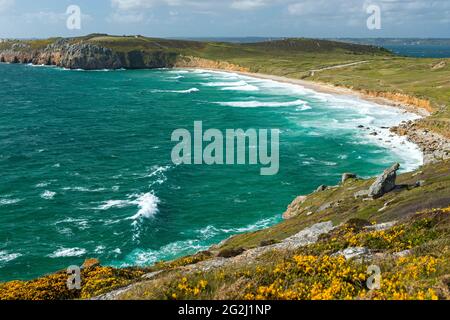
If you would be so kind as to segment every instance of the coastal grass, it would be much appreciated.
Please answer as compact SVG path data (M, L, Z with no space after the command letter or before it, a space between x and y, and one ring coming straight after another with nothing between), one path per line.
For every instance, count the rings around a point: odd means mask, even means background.
M355 199L353 194L372 185L373 179L366 180L352 179L341 185L309 195L307 200L297 208L297 216L276 225L259 231L234 236L220 245L212 247L206 251L167 262L161 262L146 268L134 268L118 269L109 267L95 266L82 270L82 290L68 291L65 285L68 276L62 271L30 281L13 281L0 284L0 299L23 299L30 300L53 299L89 299L128 286L130 290L113 297L121 299L332 299L449 299L450 246L450 161L422 167L415 172L403 174L398 177L399 188L377 200L367 201L361 198ZM226 263L222 267L206 269L197 268L197 263L205 263L219 256L231 259L247 250L279 242L313 224L331 220L339 227L320 237L318 242L292 251L272 250L250 260ZM373 261L348 261L333 254L348 247L365 247L376 253ZM379 291L368 291L365 285L368 278L367 267L375 262L383 271L383 289ZM396 225L386 230L373 230L367 227L373 224L396 221ZM332 203L328 209L320 210L323 203ZM419 180L425 183L420 186L415 185ZM147 280L150 273L153 280Z
M94 266L91 274L84 274L87 285L85 291L69 292L65 289L66 274L62 272L25 282L16 281L0 284L0 299L72 299L89 298L134 283L132 290L120 297L126 299L437 299L449 299L449 236L448 219L450 199L450 161L425 166L414 172L400 175L397 181L401 187L379 199L371 201L353 197L356 192L368 189L374 180L352 179L341 185L309 195L294 217L264 230L237 235L203 253L169 262L161 262L150 268L128 270ZM450 137L450 59L425 59L398 57L380 48L309 39L290 39L259 44L236 44L147 38L139 36L114 36L95 34L80 38L71 38L72 42L84 41L101 45L122 53L137 51L151 55L160 52L170 53L177 57L190 56L215 61L225 61L253 72L321 82L373 94L399 95L429 101L434 114L418 123L422 126ZM391 230L380 234L371 234L362 230L340 228L313 245L293 252L276 252L268 253L248 264L222 268L200 273L184 273L183 267L211 259L221 252L238 252L281 241L316 223L331 220L337 226L353 219L371 224L396 220L400 223ZM377 262L384 271L385 287L392 289L375 292L366 291L364 283L367 279L366 265L331 256L331 252L348 246L366 246L386 254ZM18 42L30 45L25 50L40 50L60 38ZM161 271L161 275L150 281L142 279L143 274ZM413 253L405 257L394 257L392 254L407 249ZM0 42L0 50L8 49L18 41ZM357 65L338 67L346 64L363 62ZM419 180L425 183L420 186L415 185Z
M397 182L401 187L377 200L366 201L362 198L356 199L354 195L359 191L367 190L375 179L363 180L353 179L348 181L343 185L332 187L325 191L312 193L298 209L296 216L269 228L254 232L236 235L232 237L219 246L219 250L242 248L250 249L259 246L261 242L274 240L280 241L292 235L313 224L331 220L335 224L339 224L351 219L364 219L372 222L381 223L401 219L407 217L416 211L445 206L450 203L450 161L424 166L415 172L403 174L398 177ZM421 180L426 182L422 187L415 188L416 182ZM330 204L331 207L319 212L319 208L325 204Z
M222 267L205 271L185 272L181 269L176 269L153 280L139 283L119 296L120 299L161 299L165 300L182 299L194 300L215 299L280 300L388 299L398 300L417 299L449 299L448 289L450 265L449 261L450 208L420 211L412 215L390 229L375 231L365 228L357 228L351 223L347 223L320 238L317 243L292 251L277 250L269 251L251 261L231 263ZM370 260L347 260L342 256L332 254L340 250L354 246L367 248L376 253ZM370 274L366 270L370 264L377 264L382 271L381 286L379 290L368 290L366 284Z

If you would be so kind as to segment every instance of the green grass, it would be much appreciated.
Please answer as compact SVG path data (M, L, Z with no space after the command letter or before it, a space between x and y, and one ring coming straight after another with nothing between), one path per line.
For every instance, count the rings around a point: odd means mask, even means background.
M266 229L254 232L237 235L231 238L222 245L219 249L253 248L259 246L262 241L277 240L282 240L300 231L306 227L316 223L330 220L337 224L356 218L379 222L387 222L404 218L415 212L429 208L442 207L450 204L450 162L443 162L437 165L429 165L420 169L422 173L413 177L414 173L403 174L398 177L397 183L411 186L400 190L392 192L379 199L371 201L355 200L354 194L359 191L368 189L374 180L351 180L346 182L344 186L313 194L300 206L297 216ZM318 213L318 208L325 203L339 203L337 206ZM419 188L411 187L419 180L425 180L426 184ZM391 202L384 211L379 211L387 202ZM308 212L315 212L308 217Z

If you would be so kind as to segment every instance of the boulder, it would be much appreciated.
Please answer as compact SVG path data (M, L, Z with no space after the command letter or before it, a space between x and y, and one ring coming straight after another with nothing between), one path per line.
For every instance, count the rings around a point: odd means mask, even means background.
M350 247L343 250L339 251L332 255L333 256L344 256L346 260L351 260L357 258L362 258L367 257L370 255L370 251L368 248L362 247Z
M379 198L391 191L396 187L396 182L397 172L400 168L400 164L396 163L390 168L385 170L382 175L379 176L369 190L368 196L375 199Z
M345 173L342 175L342 179L341 181L343 185L347 180L353 179L356 179L357 177L357 175L352 173Z
M317 193L318 192L326 191L328 188L328 186L324 185L322 185L318 187L315 192Z

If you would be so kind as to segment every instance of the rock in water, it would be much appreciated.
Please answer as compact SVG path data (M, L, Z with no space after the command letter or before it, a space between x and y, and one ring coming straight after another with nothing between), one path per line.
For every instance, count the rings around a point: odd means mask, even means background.
M397 174L396 174L400 167L400 163L397 163L390 168L384 171L384 173L378 177L374 184L370 187L369 191L368 196L374 198L374 199L382 197L385 194L391 191L395 188L396 184L396 180Z

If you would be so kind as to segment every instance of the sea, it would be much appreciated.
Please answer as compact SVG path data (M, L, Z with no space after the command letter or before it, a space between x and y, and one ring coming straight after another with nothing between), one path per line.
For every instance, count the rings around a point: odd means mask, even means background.
M351 96L321 93L296 85L249 77L232 73L182 69L87 71L28 65L0 64L0 281L30 279L75 265L81 265L86 258L98 258L102 264L116 267L145 266L207 249L212 245L237 234L258 230L280 222L282 214L296 196L312 193L319 185L337 185L343 172L353 172L362 177L373 177L398 161L403 172L413 170L422 164L422 155L417 146L389 132L388 127L419 116L387 106L379 105ZM203 165L173 164L171 153L176 143L170 139L174 130L185 129L192 132L195 121L202 121L204 129L278 129L280 133L279 148L280 158L278 175L262 176L259 165Z

